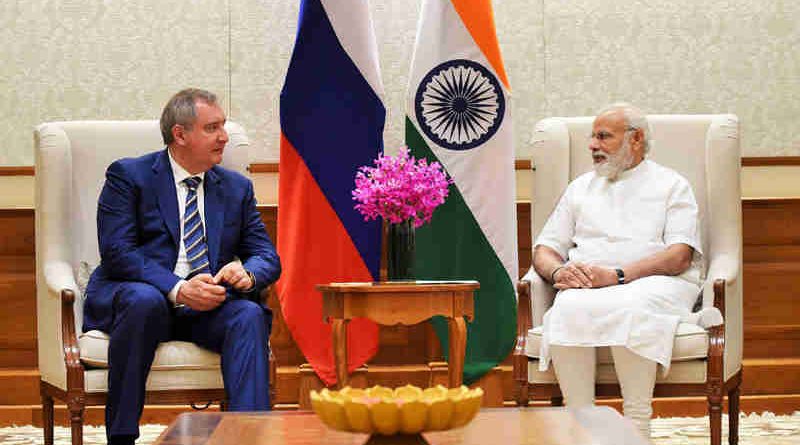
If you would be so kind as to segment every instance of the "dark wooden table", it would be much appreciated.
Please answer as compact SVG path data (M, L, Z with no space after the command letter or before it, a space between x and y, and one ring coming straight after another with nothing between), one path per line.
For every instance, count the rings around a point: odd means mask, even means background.
M346 325L349 320L358 317L368 318L381 325L411 325L419 323L437 315L446 317L448 322L449 342L449 387L456 387L462 385L465 348L466 348L466 323L464 318L472 320L474 316L473 294L479 287L478 281L415 281L417 282L333 283L317 286L323 297L323 317L332 321L332 336L337 382L340 388L346 385L349 380L347 361L347 350Z
M424 438L432 445L615 445L647 445L629 421L609 407L592 407L574 411L563 408L501 408L481 410L474 420L464 428L441 432L423 433ZM366 434L340 432L327 428L314 413L307 411L275 411L268 413L240 413L194 412L181 414L159 437L153 445L308 445L313 444L336 445L362 445L369 439Z

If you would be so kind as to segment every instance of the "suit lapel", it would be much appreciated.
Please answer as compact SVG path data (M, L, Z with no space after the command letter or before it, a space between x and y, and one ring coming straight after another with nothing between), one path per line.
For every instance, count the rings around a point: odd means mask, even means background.
M177 250L179 247L179 239L178 235L179 223L177 195L174 179L171 167L169 162L167 150L166 149L158 155L153 165L154 177L153 183L160 213Z
M204 210L205 215L207 244L211 273L216 274L220 266L217 262L219 253L219 247L221 239L224 214L224 208L225 202L224 189L221 176L216 173L214 168L206 172L204 184L205 203Z

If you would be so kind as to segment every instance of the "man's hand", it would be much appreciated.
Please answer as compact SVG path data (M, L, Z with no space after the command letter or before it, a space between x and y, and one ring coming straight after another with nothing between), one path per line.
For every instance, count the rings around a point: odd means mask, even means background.
M554 282L554 287L561 290L575 288L589 288L593 287L593 279L594 275L592 266L576 262L574 263L568 263L562 266L553 274Z
M609 286L617 284L617 276L615 270L599 266L588 265L581 263L568 263L556 272L554 277L555 279L554 287L558 289L585 288L597 288Z
M610 268L603 267L597 266L592 266L592 271L594 277L592 283L594 288L610 286L618 284L618 278L615 270Z
M215 283L218 284L227 283L235 289L239 291L246 291L251 289L254 285L249 275L241 263L237 261L234 261L227 264L222 268L218 272L213 278Z
M210 274L205 273L196 275L181 285L176 296L176 303L180 304L184 304L192 309L199 311L209 311L214 309L224 302L226 298L226 291L224 287L217 284L214 279Z

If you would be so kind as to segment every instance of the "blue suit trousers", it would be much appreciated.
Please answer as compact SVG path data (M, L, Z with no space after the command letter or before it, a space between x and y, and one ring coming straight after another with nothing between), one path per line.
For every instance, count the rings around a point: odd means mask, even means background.
M220 354L223 379L228 401L228 409L234 411L257 411L269 409L269 349L268 341L273 314L267 307L249 300L235 299L229 294L228 300L217 308L208 312L195 311L187 307L174 308L162 292L149 284L138 282L122 282L116 289L113 304L113 320L110 330L108 392L106 411L106 425L109 442L115 437L139 437L138 423L143 410L146 380L159 342L174 340L191 341L202 347Z

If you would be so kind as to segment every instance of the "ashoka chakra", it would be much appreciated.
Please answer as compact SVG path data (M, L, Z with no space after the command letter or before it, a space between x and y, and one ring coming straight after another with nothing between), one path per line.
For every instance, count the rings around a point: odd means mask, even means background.
M415 112L418 123L427 137L440 146L452 150L467 150L479 146L491 138L501 125L505 110L505 99L499 82L492 72L480 64L470 60L458 59L442 63L430 71L421 81L416 93L415 102Z

